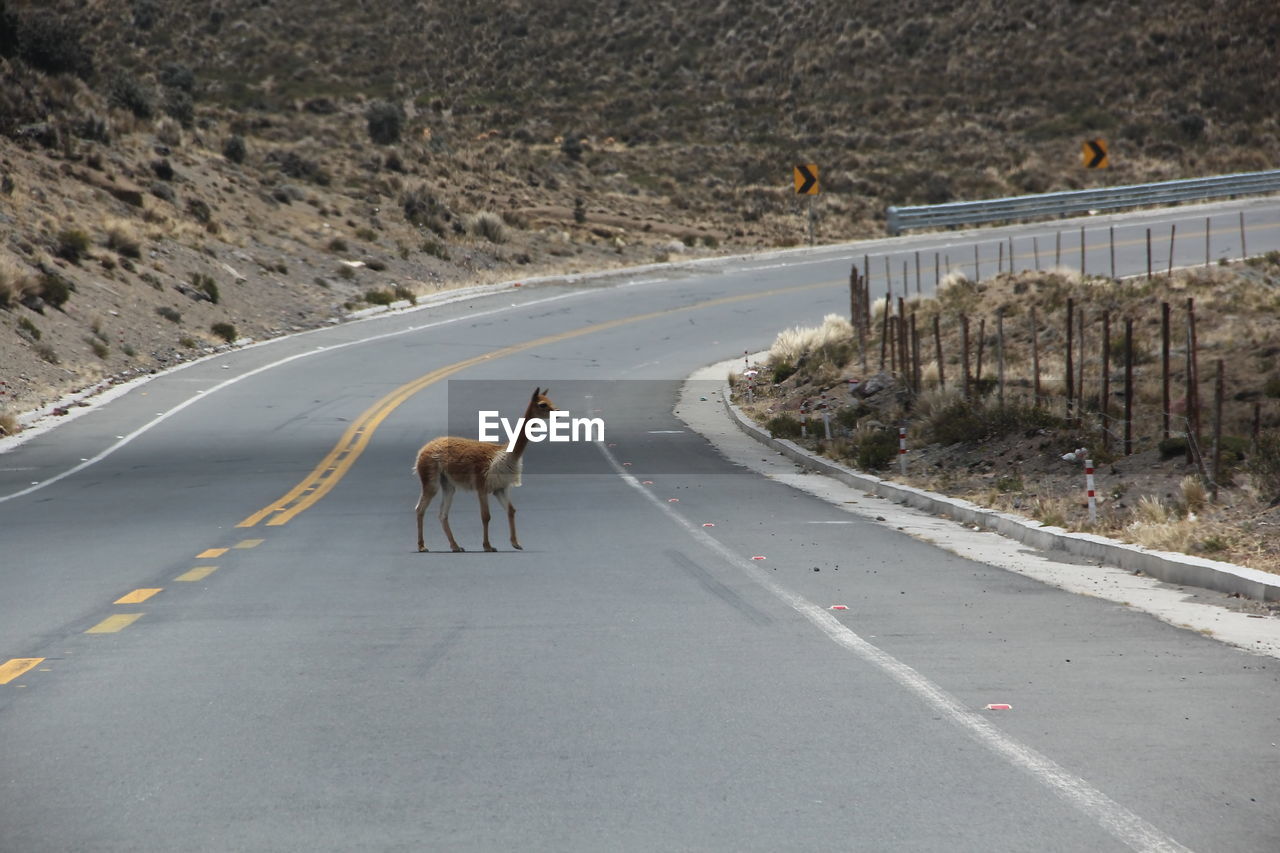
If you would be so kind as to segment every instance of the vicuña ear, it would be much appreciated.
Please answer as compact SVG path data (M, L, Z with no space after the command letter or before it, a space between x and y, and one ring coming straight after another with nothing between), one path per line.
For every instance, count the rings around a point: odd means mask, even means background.
M536 400L540 394L540 393L544 393L537 387L535 387L534 391L531 397L531 402Z

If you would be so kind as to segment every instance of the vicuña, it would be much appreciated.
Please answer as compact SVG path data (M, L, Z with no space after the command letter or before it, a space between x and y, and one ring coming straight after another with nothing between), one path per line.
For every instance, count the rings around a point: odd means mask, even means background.
M427 551L423 533L424 512L437 493L443 492L438 516L453 552L465 551L457 542L450 528L448 516L456 489L472 490L478 494L483 526L483 546L485 551L496 551L489 539L490 514L488 497L491 493L507 511L511 545L516 549L523 549L518 541L515 524L515 509L508 490L521 485L522 456L528 444L527 426L535 420L546 420L556 410L545 389L535 387L523 419L524 427L509 451L499 444L452 436L439 437L425 444L418 453L414 469L421 481L422 493L416 507L417 545L419 553Z

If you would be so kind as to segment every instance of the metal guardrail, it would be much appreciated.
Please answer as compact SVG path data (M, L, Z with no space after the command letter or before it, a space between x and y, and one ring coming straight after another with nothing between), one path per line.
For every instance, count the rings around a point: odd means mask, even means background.
M1137 185L1099 188L977 201L906 207L890 206L887 210L887 227L890 235L898 235L905 229L936 227L1059 216L1098 210L1165 204L1222 197L1280 192L1280 170L1265 171Z

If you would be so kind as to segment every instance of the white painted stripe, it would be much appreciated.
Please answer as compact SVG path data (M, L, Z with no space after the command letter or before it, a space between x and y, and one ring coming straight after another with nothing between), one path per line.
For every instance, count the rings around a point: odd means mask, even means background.
M1190 852L1187 848L1044 755L1010 737L917 671L863 638L821 607L782 587L766 574L645 489L620 464L603 443L596 445L620 478L681 527L694 539L746 574L817 627L833 641L879 669L978 742L1014 766L1026 772L1071 805L1092 818L1106 831L1134 850L1155 853Z
M510 311L512 306L497 308L384 333L326 346L321 346L286 357L225 380L176 405L119 439L96 455L52 477L15 492L0 496L1 503L28 495L73 475L103 460L171 417L195 403L205 399L217 392L248 378L303 358L453 323L467 321ZM522 303L519 307L531 307L578 296L577 291ZM210 357L227 357L227 352ZM198 362L192 362L182 367L190 367Z

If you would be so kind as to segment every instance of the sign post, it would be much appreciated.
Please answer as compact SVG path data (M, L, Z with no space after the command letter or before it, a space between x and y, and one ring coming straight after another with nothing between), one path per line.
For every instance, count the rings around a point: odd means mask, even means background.
M809 196L808 219L809 245L813 246L815 242L815 216L814 199L820 192L818 176L820 168L815 164L799 164L794 166L793 176L796 194Z

